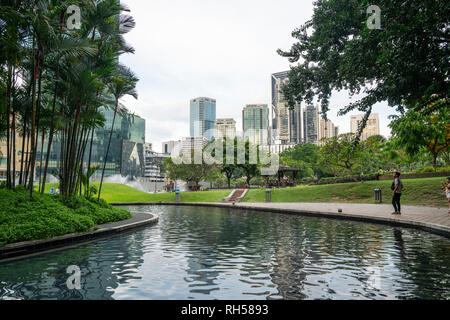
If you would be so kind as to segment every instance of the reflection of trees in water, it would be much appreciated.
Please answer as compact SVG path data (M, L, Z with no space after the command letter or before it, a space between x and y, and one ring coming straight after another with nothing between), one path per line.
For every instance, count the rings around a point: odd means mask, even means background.
M192 283L190 293L209 294L213 291L218 289L217 283L218 277L223 273L217 267L221 269L228 267L239 270L242 276L248 278L255 274L269 273L270 254L267 252L272 249L267 244L266 236L269 232L270 226L269 219L263 215L258 214L257 219L254 213L247 220L248 212L239 210L230 212L226 209L210 208L206 210L191 207L168 207L163 221L160 225L162 238L167 242L179 247L179 251L184 253L188 261L186 271L188 275L186 281Z
M401 229L394 229L393 235L394 241L394 246L398 252L398 258L394 262L395 266L403 273L406 280L411 282L411 290L399 292L399 298L436 299L450 299L450 244L447 242L443 242L441 238L435 235L427 234L428 238L427 241L423 241L422 231Z
M0 297L11 297L23 299L111 299L115 289L121 284L136 278L133 270L139 268L143 262L143 237L142 233L136 233L132 235L127 235L78 247L46 254L30 258L0 264ZM81 268L81 290L68 290L66 282L70 275L66 273L67 267L71 265L75 265Z
M274 257L273 272L271 273L272 281L278 285L279 295L286 299L302 299L309 298L306 293L305 284L308 280L308 276L318 276L322 278L321 283L315 285L328 288L328 293L335 293L326 282L333 273L333 269L339 269L341 264L344 269L350 264L355 267L361 267L361 271L357 271L360 284L362 288L366 287L369 277L363 268L372 265L366 260L376 257L380 258L381 236L381 229L359 224L343 223L339 221L312 218L292 217L276 218L283 223L274 223L274 231L277 235L273 238ZM344 255L346 259L329 259ZM366 243L365 239L372 239Z

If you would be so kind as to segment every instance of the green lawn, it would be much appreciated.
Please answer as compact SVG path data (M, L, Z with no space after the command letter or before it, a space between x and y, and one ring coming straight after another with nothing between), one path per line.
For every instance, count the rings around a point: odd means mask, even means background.
M272 189L272 202L338 202L361 203L374 203L374 189L381 186L383 197L383 203L391 203L391 181L370 181L368 182L363 182L328 185L308 186L301 186L293 188L276 189ZM447 201L443 191L440 187L440 182L444 178L427 178L423 179L411 179L403 180L404 188L402 199L403 204L432 206L439 207L447 207ZM105 183L102 189L102 198L108 202L113 203L159 202L175 202L175 193L154 194L150 194L137 190L125 185ZM181 202L221 202L223 198L229 195L230 190L222 190L220 191L190 192L181 192ZM243 200L245 202L265 202L265 189L251 189ZM47 185L47 193L51 186L56 187L56 185Z
M148 202L175 202L175 193L149 194L122 184L104 183L102 189L101 198L110 203L125 203ZM181 192L181 202L221 202L223 198L227 197L231 192L230 190L223 190L219 191L189 192ZM48 193L51 187L57 188L57 184L46 184L46 192ZM94 183L93 186L99 187L99 183Z
M374 203L374 189L380 187L382 188L383 203L390 203L392 192L390 188L392 181L371 181L367 182L363 182L328 185L306 186L301 186L292 188L276 189L272 189L272 202L338 202L361 203ZM438 207L447 207L447 201L444 193L439 182L445 180L442 178L427 178L423 179L411 179L403 180L404 190L402 196L402 204L433 206ZM243 201L246 202L265 202L265 189L254 189L249 191Z

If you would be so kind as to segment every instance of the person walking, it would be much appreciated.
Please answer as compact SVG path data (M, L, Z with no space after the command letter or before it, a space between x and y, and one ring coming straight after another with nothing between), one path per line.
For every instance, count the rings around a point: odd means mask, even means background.
M392 198L392 202L395 211L391 214L401 214L401 209L400 200L402 192L403 186L402 182L400 179L400 174L399 172L395 172L393 176L394 180L392 184L391 188L393 191Z
M448 200L448 204L449 210L448 208L448 213L450 213L450 178L449 176L446 180L446 182L441 182L442 185L445 191L447 200Z

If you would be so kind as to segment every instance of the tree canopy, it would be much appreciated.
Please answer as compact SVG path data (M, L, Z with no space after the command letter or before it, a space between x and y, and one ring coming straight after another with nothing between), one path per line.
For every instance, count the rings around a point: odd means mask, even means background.
M410 108L418 111L426 109L428 113L441 108L448 108L450 87L449 75L450 63L449 30L450 4L449 0L380 0L375 3L380 9L381 29L368 29L367 21L371 15L366 11L373 2L366 0L319 0L314 2L314 13L312 18L291 34L297 40L288 51L278 50L279 54L289 59L293 65L289 74L289 83L282 89L291 107L300 102L313 103L314 99L320 100L323 116L329 109L329 101L333 91L348 90L350 95L363 94L362 99L340 107L339 115L343 115L353 110L358 110L367 114L359 130L362 130L375 103L387 101L388 105L402 112Z

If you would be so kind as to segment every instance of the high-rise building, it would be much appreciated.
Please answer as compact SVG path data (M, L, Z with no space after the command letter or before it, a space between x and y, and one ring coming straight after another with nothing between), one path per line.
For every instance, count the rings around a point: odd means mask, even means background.
M303 112L304 132L304 142L307 143L322 144L321 140L324 138L331 138L338 135L338 129L331 120L327 120L323 119L320 115L318 106L309 105L305 108Z
M152 150L151 144L146 144L145 155L145 172L144 177L148 179L147 181L152 182L164 182L165 170L164 171L163 161L167 158L171 156L166 153L158 153Z
M185 156L191 156L191 152L194 150L203 150L204 147L208 144L208 140L204 137L183 137L181 141L181 148L180 153Z
M275 73L271 75L272 89L272 128L274 132L275 136L275 140L280 140L283 142L287 142L289 139L289 110L287 102L284 96L281 91L282 86L288 81L288 70L283 72Z
M214 137L214 125L216 118L216 100L214 99L203 97L199 97L190 101L190 137L204 137L208 140L212 140Z
M236 137L236 121L233 119L229 118L225 118L223 119L217 119L215 123L214 130L214 137L217 139L223 138L225 137L233 139Z
M320 145L324 144L321 140L325 138L326 139L334 137L336 134L334 123L330 120L326 120L320 117L319 124L319 131L318 140Z
M105 176L117 175L137 177L144 177L145 169L145 120L136 115L130 114L117 114L115 119L113 133L111 137L111 142L105 169ZM105 118L105 123L103 127L95 129L93 139L91 158L90 162L91 166L103 166L111 130L114 111L103 108L99 109ZM48 171L57 175L57 170L60 166L60 155L61 141L59 137L55 136L52 146L49 161L49 167ZM87 146L84 158L85 165L89 162L90 146ZM97 170L91 179L97 180L101 175L101 170ZM36 175L40 172L39 167L39 163L37 163ZM44 143L44 152L47 148L47 138ZM37 158L40 159L40 152L38 149ZM43 157L47 157L45 151Z
M318 129L319 123L319 115L318 106L308 105L303 112L303 124L304 122L303 131L304 143L317 143L318 141L319 127Z
M361 140L363 141L368 139L369 137L380 134L379 121L379 117L378 113L372 113L369 117L366 126L362 132L361 136ZM359 115L355 115L351 116L351 132L356 134L358 130L364 117L364 114L357 114Z
M162 153L172 155L176 148L181 145L181 140L177 140L179 141L171 141L163 142L162 145Z
M297 144L302 142L301 134L302 135L301 107L299 103L291 110L289 107L288 103L281 90L283 85L289 81L288 76L288 70L283 72L275 73L271 75L272 85L272 130L274 137L271 138L272 142L277 141L282 144Z
M243 109L242 114L243 126L244 138L249 139L251 143L259 145L266 145L268 141L268 132L269 112L267 104L249 104Z

